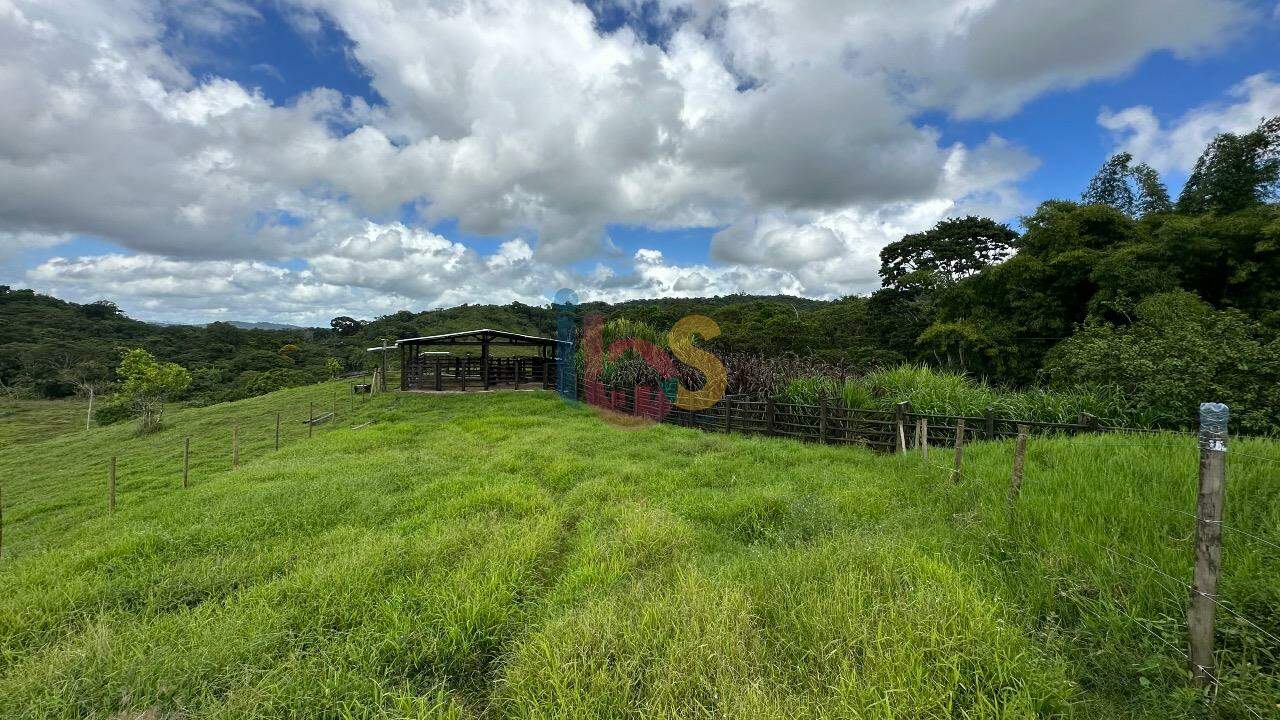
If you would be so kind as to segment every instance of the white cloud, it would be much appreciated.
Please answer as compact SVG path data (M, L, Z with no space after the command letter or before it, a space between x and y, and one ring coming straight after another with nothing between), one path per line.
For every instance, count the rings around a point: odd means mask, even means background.
M1280 115L1280 83L1273 82L1267 74L1257 74L1247 78L1228 92L1228 103L1216 103L1193 109L1165 127L1150 107L1136 106L1117 111L1103 110L1097 121L1114 134L1120 149L1130 152L1138 159L1161 171L1189 171L1206 146L1216 135L1226 132L1247 132L1255 128L1263 118Z
M917 0L901 3L850 3L843 0L660 0L614 0L619 8L663 26L664 43L651 45L627 27L602 36L588 7L570 0L428 0L374 3L363 0L283 0L283 17L314 41L327 21L343 31L384 106L318 87L283 105L225 77L193 77L186 66L205 36L226 34L261 19L253 4L238 1L86 0L76 3L0 2L0 227L0 234L99 236L138 255L110 262L131 278L119 291L162 310L272 306L287 314L316 312L290 303L296 293L374 312L389 302L417 305L498 299L536 299L572 281L614 298L631 293L693 294L747 290L832 294L873 288L879 246L949 214L972 211L1005 217L1024 208L1015 186L1036 164L1026 151L995 137L977 145L949 144L914 119L926 107L967 118L1007 114L1040 93L1124 72L1149 52L1199 53L1222 41L1247 13L1236 0L1080 0ZM603 229L610 222L654 227L725 226L710 248L717 265L677 265L639 255L627 270L572 275L568 263L613 252ZM462 231L509 239L486 257L448 239L392 222L406 202L422 208L427 220L456 219ZM115 293L89 260L52 259L31 273L32 281L71 292ZM169 304L164 272L207 294ZM231 298L230 277L244 278L244 292ZM272 272L301 257L306 270Z

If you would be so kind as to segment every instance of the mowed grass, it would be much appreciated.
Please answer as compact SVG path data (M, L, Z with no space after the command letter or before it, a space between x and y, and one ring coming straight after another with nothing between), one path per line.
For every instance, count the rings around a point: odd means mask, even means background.
M1222 690L1210 697L1188 689L1183 659L1187 589L1197 457L1193 438L1155 435L1032 440L1022 498L1007 507L1010 443L976 443L966 450L964 476L951 482L948 450L902 457L767 438L717 435L668 426L619 427L543 392L454 395L383 395L353 403L332 384L294 389L239 403L169 412L164 431L138 439L126 425L76 432L0 450L5 505L4 558L0 564L0 717L367 718L1080 718L1280 717L1280 446L1266 441L1234 441L1229 471L1219 658ZM338 421L306 436L308 404L338 409ZM106 514L107 460L118 455L118 511ZM191 487L181 489L182 437L193 437ZM240 426L241 467L231 468L231 426ZM275 412L285 413L283 448L273 450Z

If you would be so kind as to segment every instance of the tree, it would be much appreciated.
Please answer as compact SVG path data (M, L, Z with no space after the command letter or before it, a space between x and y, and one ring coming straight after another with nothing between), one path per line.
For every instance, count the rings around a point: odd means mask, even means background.
M327 375L331 378L337 378L342 371L342 365L340 361L332 356L325 359L325 370Z
M120 311L118 307L114 302L105 299L101 299L80 307L87 318L98 320L105 319L119 315Z
M900 240L886 246L881 252L881 276L885 286L903 289L915 285L933 282L950 284L1010 257L1018 235L1007 226L990 219L969 216L942 220L928 231L906 235Z
M1154 214L1171 212L1174 208L1166 187L1155 170L1144 162L1132 168L1131 175L1137 187L1137 198L1135 204L1135 209L1137 217L1143 217Z
M94 403L96 395L108 383L108 374L106 368L94 360L88 360L77 363L64 365L59 371L59 379L74 386L78 393L86 397L88 404L86 416L86 430L91 428L94 418Z
M174 363L159 362L145 349L135 349L126 352L117 370L117 374L121 380L120 395L140 420L140 431L149 432L159 426L165 402L174 398L186 390L191 381L191 375L186 369Z
M1220 401L1231 406L1233 426L1250 433L1276 433L1280 426L1280 342L1266 342L1266 332L1238 310L1216 310L1190 292L1180 290L1151 296L1136 304L1136 321L1124 327L1094 321L1052 350L1045 362L1044 376L1053 386L1066 389L1087 386L1105 386L1119 391L1135 408L1162 425L1192 426L1199 402Z
M1215 213L1229 213L1264 203L1276 196L1277 187L1280 183L1280 116L1263 120L1255 130L1245 134L1223 133L1215 137L1197 161L1179 198L1177 208L1180 212L1190 214Z
M1107 205L1120 211L1131 217L1141 217L1149 214L1170 211L1172 207L1167 190L1155 170L1145 163L1131 166L1133 159L1131 153L1123 152L1112 156L1107 160L1091 180L1082 197L1083 204Z
M363 326L363 322L347 316L340 316L332 319L329 326L341 336L347 336L352 335L359 331Z

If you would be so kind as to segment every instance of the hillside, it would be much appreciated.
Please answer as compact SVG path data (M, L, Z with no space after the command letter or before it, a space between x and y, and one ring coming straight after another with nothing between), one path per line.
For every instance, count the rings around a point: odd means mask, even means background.
M0 450L5 508L0 607L0 703L7 717L135 716L205 718L300 717L471 718L544 717L1203 718L1202 700L1186 687L1182 647L1190 534L1196 460L1194 439L1169 434L1032 440L1023 497L1011 513L1005 505L1010 445L972 444L959 482L950 482L943 455L894 457L776 439L715 435L669 426L623 429L541 392L440 396L388 394L354 402L332 384L291 389L237 403L169 411L164 431L140 440L125 425L74 431ZM1250 439L1232 445L1224 570L1222 596L1236 614L1220 615L1218 718L1280 717L1280 534L1280 443ZM310 439L302 423L310 405L339 412ZM107 461L118 455L118 511L106 514ZM192 436L191 487L180 489L182 437ZM241 467L231 468L231 427L239 426ZM272 450L276 411L284 413L282 450Z

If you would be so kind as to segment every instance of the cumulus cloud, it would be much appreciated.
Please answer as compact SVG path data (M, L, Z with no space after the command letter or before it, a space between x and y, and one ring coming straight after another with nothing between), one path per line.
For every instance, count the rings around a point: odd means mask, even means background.
M978 144L949 144L915 119L926 108L965 118L1006 115L1039 93L1122 72L1156 49L1188 54L1210 50L1250 13L1237 0L1081 0L915 0L909 3L851 3L833 0L611 0L629 21L606 34L587 5L569 0L425 0L377 4L361 0L281 0L280 14L309 38L329 23L351 40L350 52L383 102L375 106L326 88L312 88L284 105L226 77L194 77L187 68L203 37L225 35L262 18L251 3L124 0L59 3L0 0L0 93L10 101L0 113L0 232L6 237L99 236L126 250L108 261L53 258L29 274L32 282L83 293L115 287L93 268L110 265L130 278L119 290L158 307L230 307L250 296L284 314L309 312L289 299L300 294L347 307L544 298L560 284L591 284L600 294L690 294L744 291L832 294L873 289L880 245L950 214L974 210L1005 217L1024 208L1016 185L1036 164L1026 151L995 137ZM609 222L654 227L724 227L710 246L714 264L678 266L648 254L577 276L565 268L614 252L603 231ZM508 241L488 256L421 228L452 219L462 231ZM169 298L164 273L210 296ZM407 205L422 212L409 226L393 222ZM284 289L268 296L246 288L273 284ZM248 283L235 298L227 277Z
M30 271L26 279L62 298L85 302L109 296L129 312L161 321L236 319L276 319L283 322L324 325L332 317L343 314L366 317L402 310L480 302L546 304L548 288L575 287L584 301L601 300L612 302L658 296L693 296L748 292L801 294L806 290L797 276L773 269L671 264L658 249L639 249L621 270L601 265L587 272L575 272L538 260L527 242L518 238L503 243L487 256L438 235L395 223L367 223L361 230L334 243L331 250L298 269L249 260L174 259L143 253L49 258Z
M1228 92L1228 101L1195 108L1166 126L1148 106L1135 106L1117 111L1103 110L1097 121L1116 136L1119 147L1161 171L1190 171L1205 147L1216 135L1226 132L1247 132L1255 128L1263 118L1280 115L1280 83L1274 82L1268 74L1257 74L1247 78Z

